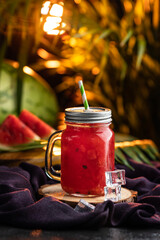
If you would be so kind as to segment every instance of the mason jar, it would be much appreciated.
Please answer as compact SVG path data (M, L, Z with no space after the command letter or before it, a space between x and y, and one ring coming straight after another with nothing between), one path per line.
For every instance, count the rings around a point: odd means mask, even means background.
M106 108L98 107L92 107L88 110L86 110L82 107L76 107L74 108L69 108L65 109L65 120L66 128L65 130L56 132L52 134L48 142L46 153L46 172L49 177L57 180L61 181L61 185L64 191L70 194L77 195L100 195L104 195L105 177L105 171L114 171L114 132L111 130L110 125L112 121L111 114L111 110ZM56 140L61 139L61 165L60 176L57 176L57 171L54 170L52 164L52 159L51 155Z

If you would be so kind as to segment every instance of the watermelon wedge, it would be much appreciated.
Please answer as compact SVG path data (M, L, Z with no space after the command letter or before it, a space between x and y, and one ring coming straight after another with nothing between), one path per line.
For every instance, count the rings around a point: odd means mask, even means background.
M32 113L28 111L25 108L20 114L19 119L33 131L41 138L43 139L47 139L55 130L50 126L42 120L36 116Z
M9 115L3 122L1 126L0 127L0 146L13 146L21 144L29 143L34 141L35 140L40 140L39 136L38 136L29 128L18 118L14 115Z

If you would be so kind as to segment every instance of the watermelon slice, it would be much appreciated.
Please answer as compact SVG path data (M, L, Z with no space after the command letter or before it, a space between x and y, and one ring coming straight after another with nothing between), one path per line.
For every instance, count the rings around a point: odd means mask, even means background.
M0 145L3 146L11 146L28 143L32 142L35 140L40 140L39 136L38 136L29 128L21 121L14 115L9 115L4 121L0 127Z
M19 119L31 129L39 136L43 139L47 139L55 130L50 126L42 120L36 116L32 113L30 112L25 109L21 112L21 113L19 117Z

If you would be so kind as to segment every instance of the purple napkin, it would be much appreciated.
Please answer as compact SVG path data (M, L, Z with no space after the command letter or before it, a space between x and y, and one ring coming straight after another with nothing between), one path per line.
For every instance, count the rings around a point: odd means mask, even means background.
M18 167L11 168L4 166L0 166L0 224L5 224L17 227L37 229L48 229L52 230L61 229L96 228L108 226L117 227L122 227L126 226L131 227L145 227L143 226L152 227L160 227L160 169L151 167L144 164L140 164L130 161L130 164L135 168L135 172L121 165L115 166L118 168L125 168L126 172L126 188L138 191L138 198L136 203L119 203L115 204L109 200L97 205L94 211L90 212L78 212L68 205L57 200L51 197L44 197L40 198L38 194L38 188L42 185L48 183L48 180L43 170L36 166L25 163L23 163Z

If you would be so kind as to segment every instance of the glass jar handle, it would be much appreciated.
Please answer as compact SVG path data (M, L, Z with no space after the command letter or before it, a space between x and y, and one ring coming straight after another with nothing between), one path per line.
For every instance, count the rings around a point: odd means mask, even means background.
M60 175L61 171L60 170L56 170L53 168L52 159L54 145L57 140L61 140L62 131L60 131L62 130L54 132L50 137L49 137L46 151L45 156L45 171L47 176L52 179L60 181L61 179Z

